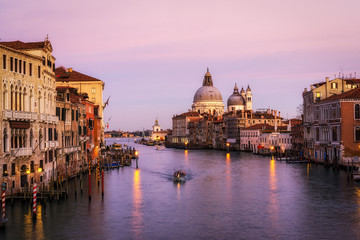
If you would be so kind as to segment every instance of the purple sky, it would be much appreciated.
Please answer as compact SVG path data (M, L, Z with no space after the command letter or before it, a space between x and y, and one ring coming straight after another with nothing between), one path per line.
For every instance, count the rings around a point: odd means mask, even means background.
M73 67L77 71L102 79L105 83L104 100L111 94L110 105L105 111L105 123L111 115L110 129L133 130L150 129L157 116L163 128L170 128L172 115L186 111L191 107L193 96L202 83L203 76L209 66L216 87L221 91L225 105L232 92L235 81L241 87L250 84L253 94L254 108L271 108L280 110L284 117L296 117L296 108L302 101L301 92L312 83L324 80L326 76L332 77L340 72L347 74L357 72L360 78L359 64L360 60L360 1L356 0L339 1L325 0L298 1L260 0L245 1L209 0L175 1L171 0L125 1L118 0L92 1L67 0L55 1L2 0L0 4L0 41L42 41L48 33L53 46L57 66Z

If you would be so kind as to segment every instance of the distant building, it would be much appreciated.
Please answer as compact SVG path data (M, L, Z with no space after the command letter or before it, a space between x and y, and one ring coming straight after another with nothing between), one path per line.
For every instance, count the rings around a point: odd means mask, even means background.
M176 146L185 146L185 144L188 144L189 140L189 124L194 121L198 121L203 117L197 112L189 112L174 116L172 119L173 124L171 144L175 145Z
M286 125L280 115L280 111L272 110L268 109L264 111L259 111L253 112L252 107L253 100L250 86L247 87L246 91L242 88L240 93L236 83L234 88L233 93L228 99L227 104L227 112L224 114L224 106L221 94L219 90L213 86L212 77L208 69L203 80L203 86L197 90L194 96L194 100L191 111L173 117L173 125L171 139L171 144L175 146L186 146L192 148L206 148L223 149L227 148L228 143L231 150L240 150L241 130L250 126L257 124L267 124L271 126L276 126L280 127Z
M241 142L240 149L245 151L249 151L257 153L260 152L264 153L274 151L274 152L283 153L291 149L291 140L290 129L286 126L282 126L278 127L276 126L272 126L268 124L258 124L251 126L241 130Z
M247 87L246 94L245 92L243 88L242 88L240 93L239 93L237 85L235 84L234 90L232 95L228 98L227 104L228 108L227 108L229 113L230 111L247 110L252 110L252 95L251 90L249 86Z
M168 130L163 130L159 124L157 119L156 118L155 123L152 128L151 137L152 140L157 141L165 141L165 138L170 131Z

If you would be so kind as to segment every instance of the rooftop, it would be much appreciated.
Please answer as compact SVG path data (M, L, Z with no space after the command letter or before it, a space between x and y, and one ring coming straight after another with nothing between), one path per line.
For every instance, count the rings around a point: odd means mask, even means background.
M102 82L101 80L87 75L81 73L73 70L70 68L71 69L67 69L64 67L59 67L55 69L56 79L56 81L98 81Z

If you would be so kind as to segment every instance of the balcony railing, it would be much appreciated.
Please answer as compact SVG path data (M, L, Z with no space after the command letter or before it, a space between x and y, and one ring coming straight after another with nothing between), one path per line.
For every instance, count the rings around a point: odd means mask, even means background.
M48 148L54 148L59 146L59 145L58 141L46 141L45 143L45 147Z
M13 119L26 120L30 120L31 118L31 113L29 112L17 111L13 111Z
M73 146L71 147L65 147L63 150L65 154L70 153L71 153L81 150L81 147L79 146Z
M18 157L27 156L31 156L32 154L32 148L19 148L17 149L11 149L11 152L12 156Z
M21 111L7 110L3 110L3 119L16 120L26 120L24 121L36 120L37 118L37 113L31 112Z
M31 120L35 121L36 119L37 121L37 116L38 114L34 112L32 112L31 115Z
M41 113L39 117L39 120L43 122L47 121L47 115L43 113Z
M12 117L12 111L10 110L3 110L3 119L11 119Z

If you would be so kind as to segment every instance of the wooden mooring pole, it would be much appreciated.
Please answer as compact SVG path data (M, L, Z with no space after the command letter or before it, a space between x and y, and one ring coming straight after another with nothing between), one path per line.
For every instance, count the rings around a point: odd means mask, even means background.
M104 196L104 171L102 168L101 175L102 189L102 199Z
M88 176L89 186L88 185L89 190L88 195L89 193L89 203L91 200L91 162L90 161L92 160L89 160L89 172Z

